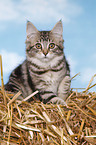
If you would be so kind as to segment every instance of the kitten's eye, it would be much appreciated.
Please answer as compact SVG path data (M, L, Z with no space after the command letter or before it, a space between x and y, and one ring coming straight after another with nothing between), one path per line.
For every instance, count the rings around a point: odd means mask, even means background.
M54 43L50 43L49 46L50 49L52 49L56 46L55 45Z
M42 47L43 46L39 43L37 43L36 46L37 49L41 49Z

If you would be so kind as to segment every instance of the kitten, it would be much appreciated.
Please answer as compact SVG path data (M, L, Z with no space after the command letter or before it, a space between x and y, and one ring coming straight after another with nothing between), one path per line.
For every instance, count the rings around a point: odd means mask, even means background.
M36 90L39 90L40 94L36 96L36 99L38 99L44 103L50 103L65 104L65 100L69 93L70 87L70 71L69 66L66 60L63 49L63 35L62 37L63 29L62 22L60 21L57 23L51 31L38 31L34 25L30 22L28 20L27 25L27 27L26 32L27 30L26 47L26 60L14 70L13 71L10 76L9 79L8 83L5 85L5 89L9 91L16 92L20 90L22 91L22 96L26 97Z

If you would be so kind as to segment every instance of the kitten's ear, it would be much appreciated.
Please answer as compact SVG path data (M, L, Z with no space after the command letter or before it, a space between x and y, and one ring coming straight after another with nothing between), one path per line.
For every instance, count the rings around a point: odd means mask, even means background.
M26 49L29 49L30 47L30 45L32 45L38 40L39 32L33 24L29 21L27 21L27 25L26 30L27 35L25 43L26 43Z
M63 43L64 42L63 37L63 25L61 19L60 21L56 23L56 24L51 31L50 36L52 37L50 38L54 40L52 41L54 41L63 49L64 48Z
M37 33L38 31L34 25L29 21L27 21L27 25L26 30L27 36L30 36L32 33L33 35Z
M56 23L56 24L51 31L54 35L57 35L62 36L63 31L63 27L61 19L60 21Z

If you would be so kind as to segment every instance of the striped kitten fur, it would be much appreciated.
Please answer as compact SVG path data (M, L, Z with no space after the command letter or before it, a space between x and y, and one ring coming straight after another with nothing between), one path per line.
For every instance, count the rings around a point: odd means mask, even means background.
M70 87L70 73L69 66L66 60L63 49L63 35L62 37L63 29L62 22L60 21L57 23L51 31L38 31L34 25L32 23L28 21L27 23L27 27L26 32L27 30L26 47L26 60L14 70L13 71L10 76L9 79L8 83L5 85L5 89L12 92L16 92L20 90L22 91L22 96L26 97L36 90L39 90L39 94L35 95L35 99L39 100L45 103L51 103L49 102L60 104L65 104L65 100L69 93Z

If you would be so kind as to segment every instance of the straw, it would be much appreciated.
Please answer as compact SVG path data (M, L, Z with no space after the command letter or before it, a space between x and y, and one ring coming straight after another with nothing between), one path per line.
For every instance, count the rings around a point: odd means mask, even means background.
M1 68L0 66L1 70L1 82L3 95L4 101L5 106L6 104L6 97L4 93L5 93L4 90L4 84L3 77L3 73L2 60L2 56L0 54L0 64Z

